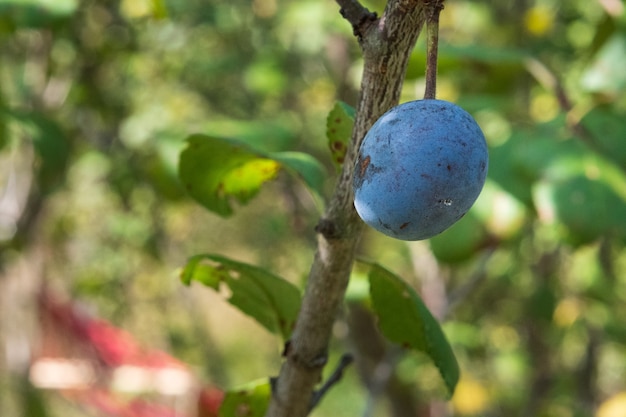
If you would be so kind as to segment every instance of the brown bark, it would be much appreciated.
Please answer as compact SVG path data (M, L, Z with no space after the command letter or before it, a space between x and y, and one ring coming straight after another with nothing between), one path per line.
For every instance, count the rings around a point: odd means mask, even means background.
M311 268L300 314L291 340L285 350L286 359L274 386L272 399L266 417L301 417L309 414L315 386L320 380L322 371L327 359L327 352L333 324L344 297L351 271L356 247L362 228L362 223L353 207L352 177L359 146L366 132L377 119L387 110L398 103L410 53L424 24L426 0L389 0L382 17L378 18L354 0L336 0L341 8L341 13L351 24L362 48L364 59L364 68L351 145L346 156L343 169L325 214L317 226L318 238L317 251Z

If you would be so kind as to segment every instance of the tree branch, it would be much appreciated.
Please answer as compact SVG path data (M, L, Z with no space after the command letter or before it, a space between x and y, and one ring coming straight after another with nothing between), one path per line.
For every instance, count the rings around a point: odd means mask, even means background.
M326 381L321 388L314 392L311 400L310 407L311 410L317 406L317 405L332 386L339 382L343 376L345 370L354 360L353 356L349 354L344 354L341 358L333 373L331 375Z
M361 39L366 30L368 25L377 20L377 14L370 11L362 5L360 4L358 0L337 0L337 2L340 6L339 14L352 24L353 33L357 38Z
M271 401L266 416L271 417L305 417L309 412L310 401L315 386L320 380L321 373L326 361L332 327L339 309L342 304L351 271L357 244L363 225L353 206L352 182L353 170L361 141L372 124L387 110L398 103L410 53L424 24L425 17L423 0L389 0L382 16L366 25L359 26L362 32L358 39L362 49L365 62L351 143L346 155L343 169L325 214L318 227L318 246L308 279L307 286L296 326L285 354L286 359L276 380ZM337 0L352 24L367 12L355 1Z

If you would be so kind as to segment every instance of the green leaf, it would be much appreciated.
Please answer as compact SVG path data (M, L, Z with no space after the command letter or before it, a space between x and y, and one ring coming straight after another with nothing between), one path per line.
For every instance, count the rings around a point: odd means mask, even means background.
M32 140L34 148L40 160L38 167L37 177L38 183L43 193L51 192L63 181L68 162L70 151L69 141L60 126L54 121L37 112L7 111L7 115L19 123L28 138Z
M470 211L451 227L442 233L430 239L430 246L435 256L442 262L454 264L462 262L471 258L476 252L485 243L488 238L485 228L476 216Z
M39 0L0 0L0 29L7 28L12 31L22 28L30 28L35 29L60 27L76 10L78 6L78 1L72 0L57 0L53 1Z
M323 165L311 155L299 152L281 152L271 154L271 158L279 162L288 170L292 171L298 175L310 189L319 196L323 196L323 187L326 174Z
M623 70L626 65L626 33L619 31L611 36L598 52L594 60L589 68L584 73L581 80L583 87L592 92L602 92L613 93L626 89L626 74Z
M343 102L338 101L329 113L327 117L327 133L328 145L331 152L333 162L338 169L342 166L351 137L353 128L355 113L355 109Z
M188 145L181 154L179 165L179 177L190 195L197 201L208 209L222 216L233 214L229 198L234 198L243 204L250 200L256 194L263 183L273 178L278 174L279 168L278 163L261 157L245 144L237 141L202 135L192 135L187 139Z
M296 132L298 129L291 118L278 115L271 119L252 120L232 119L218 119L209 121L202 126L203 131L210 132L219 132L222 137L236 138L256 149L266 152L279 152L291 149L295 146L298 136Z
M514 135L509 140L498 146L490 148L489 154L490 156L488 178L498 184L501 188L506 190L519 201L529 207L532 207L532 200L531 191L532 178L521 170L516 156L521 148L524 139L523 135Z
M480 62L495 64L511 63L521 65L528 54L524 51L508 47L506 48L496 48L491 45L471 44L459 46L448 44L441 46L440 51L441 55L446 58L451 57L464 60L472 60Z
M313 192L321 194L324 174L322 166L311 155L295 152L279 152L271 154L257 150L240 141L197 134L187 138L187 146L181 153L179 163L179 177L183 185L191 197L208 209L224 217L232 214L231 200L235 200L244 205L257 194L263 184L275 178L283 167L298 174Z
M192 281L197 281L217 291L221 282L225 281L229 276L227 270L221 269L213 265L202 264L202 261L206 260L207 256L199 255L189 259L185 267L182 271L180 277L182 282L186 285L190 285Z
M594 107L582 118L581 123L593 136L594 143L599 150L607 157L612 159L620 165L626 171L626 131L625 114L621 114L607 106Z
M173 201L177 201L188 197L178 177L178 160L184 144L180 139L180 134L172 132L163 131L155 134L149 146L144 146L136 152L138 159L138 168L142 176L151 185L161 198Z
M153 0L151 1L152 9L152 16L156 19L164 19L168 18L169 15L167 6L165 0Z
M550 324L553 319L557 301L557 298L553 288L546 282L541 282L536 288L534 292L527 301L527 307L529 316L538 321L541 321L546 324Z
M541 178L533 187L533 199L540 219L546 223L561 226L565 237L575 245L589 243L603 236L610 236L622 239L626 238L626 185L626 175L611 161L587 149L578 142L573 142L580 145L578 152L568 152L564 149L545 167Z
M576 245L589 243L603 236L612 236L622 239L626 239L626 225L624 221L626 217L626 202L609 184L599 179L591 179L581 175L554 181L540 181L534 188L534 195L540 219L549 224L559 224L565 227L565 235L571 243Z
M50 415L48 411L49 409L49 404L47 404L43 390L37 388L31 383L27 377L22 377L19 381L19 388L21 399L21 415L25 417L46 417Z
M382 332L388 339L405 347L421 351L428 355L437 367L451 396L459 379L460 370L455 356L449 343L446 338L440 325L427 308L416 292L399 277L377 264L372 264L369 274L370 286L370 293L374 310L379 318L379 325Z
M239 389L227 392L218 413L220 417L263 417L268 407L271 394L271 386L269 380L262 380L249 383L243 386Z
M291 283L261 268L232 260L218 255L206 254L200 254L189 259L180 276L182 282L186 285L190 285L192 281L197 281L217 291L222 283L230 288L231 295L228 301L239 310L253 318L269 331L275 333L279 333L285 340L289 338L300 308L301 296L299 289Z
M493 181L487 180L479 197L468 214L474 214L483 224L490 236L490 240L495 239L501 241L508 241L516 238L522 233L524 224L527 220L527 211L524 205L512 195Z
M35 148L42 159L42 165L39 172L39 182L43 189L47 191L56 186L61 180L67 166L70 149L66 136L57 123L39 114L32 114L27 117L35 128L33 138Z

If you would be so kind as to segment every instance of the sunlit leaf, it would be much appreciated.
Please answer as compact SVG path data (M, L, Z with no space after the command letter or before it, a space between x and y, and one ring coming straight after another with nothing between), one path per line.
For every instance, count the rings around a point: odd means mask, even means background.
M342 101L336 103L332 110L328 113L326 125L327 127L326 133L328 141L328 145L331 152L333 162L338 169L342 166L351 137L354 123L355 111L352 107Z
M482 222L489 233L491 235L499 240L508 240L513 239L521 234L528 215L528 211L523 204L508 192L493 181L488 179L485 184L481 193L471 210L468 214L473 214Z
M374 310L379 319L379 325L382 332L388 339L405 347L423 352L428 355L437 367L451 396L459 379L460 372L458 363L450 345L445 336L440 325L430 312L414 289L397 276L377 264L372 264L369 274L371 299Z
M349 303L363 303L370 299L369 280L367 274L362 271L354 269L351 274L348 287L347 288L344 299Z
M622 69L626 67L626 34L622 32L616 32L600 49L591 65L583 75L581 80L584 87L590 91L599 92L607 92L611 93L626 89L626 72Z
M168 11L165 0L152 0L153 12L153 17L159 19L164 19L168 17Z
M57 0L53 1L39 0L26 0L14 1L0 0L0 27L4 28L7 27L13 30L26 27L36 29L56 26L74 13L78 5L78 1L74 0Z
M313 192L321 194L324 174L321 166L311 155L295 152L279 152L270 154L259 151L240 141L203 135L192 135L187 140L187 146L180 155L179 168L179 176L185 188L191 197L208 209L222 216L229 216L234 212L231 203L234 199L241 204L245 204L257 194L263 184L275 178L283 167L290 172L295 172Z
M286 341L293 328L300 306L301 297L299 289L289 282L261 268L232 260L218 255L202 254L190 258L180 274L181 280L185 285L190 285L192 281L197 281L217 291L222 283L230 289L231 294L228 301L244 313L253 318L269 331L280 334Z
M246 203L258 192L261 185L276 176L279 168L278 164L261 157L245 144L232 140L202 135L193 135L187 139L188 147L180 155L179 174L181 180L191 197L210 210L225 217L233 213L229 200L235 199L242 203Z
M264 183L275 178L280 168L279 164L273 160L262 158L256 158L242 164L226 173L223 177L222 188L218 190L218 195L231 195L236 197L240 202L245 203L256 194L256 190Z
M254 382L244 385L238 389L227 392L218 413L220 417L263 417L268 407L271 394L271 386L269 380L263 380Z
M228 271L217 267L215 265L202 263L208 258L205 256L199 255L189 259L185 267L181 272L180 277L181 281L186 285L190 285L192 281L197 281L215 290L219 290L219 284L229 278Z

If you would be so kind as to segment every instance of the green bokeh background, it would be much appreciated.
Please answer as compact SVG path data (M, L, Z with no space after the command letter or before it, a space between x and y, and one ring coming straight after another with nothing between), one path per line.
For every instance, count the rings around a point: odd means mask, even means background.
M264 153L295 151L311 154L327 168L326 197L332 192L336 171L326 137L326 116L338 100L355 105L363 61L349 24L342 19L334 2L315 0L186 0L0 0L0 353L0 416L84 415L85 411L49 391L23 390L23 361L9 354L17 342L36 333L33 300L42 284L87 306L99 316L130 332L141 344L164 350L190 365L202 380L227 389L278 373L282 343L206 287L181 285L176 272L192 254L215 253L263 267L302 287L313 257L320 203L295 176L282 172L245 205L234 204L235 214L226 220L191 201L177 178L177 164L187 136L197 133L237 139ZM397 362L397 377L412 389L423 415L612 417L611 407L626 407L626 15L622 1L609 0L448 0L441 16L438 98L454 101L472 113L484 131L490 147L490 172L486 187L472 211L455 226L429 242L400 243L368 229L363 237L359 255L375 260L413 284L443 326L461 366L461 380L452 401L445 402L445 389L434 366L422 355L403 355ZM372 400L352 369L315 410L313 416L389 416L384 397ZM424 88L425 45L420 38L411 58L401 101L420 99ZM351 347L344 317L337 322L330 364ZM361 303L363 291L356 276L349 292L350 302ZM366 2L368 8L382 13L384 2Z

